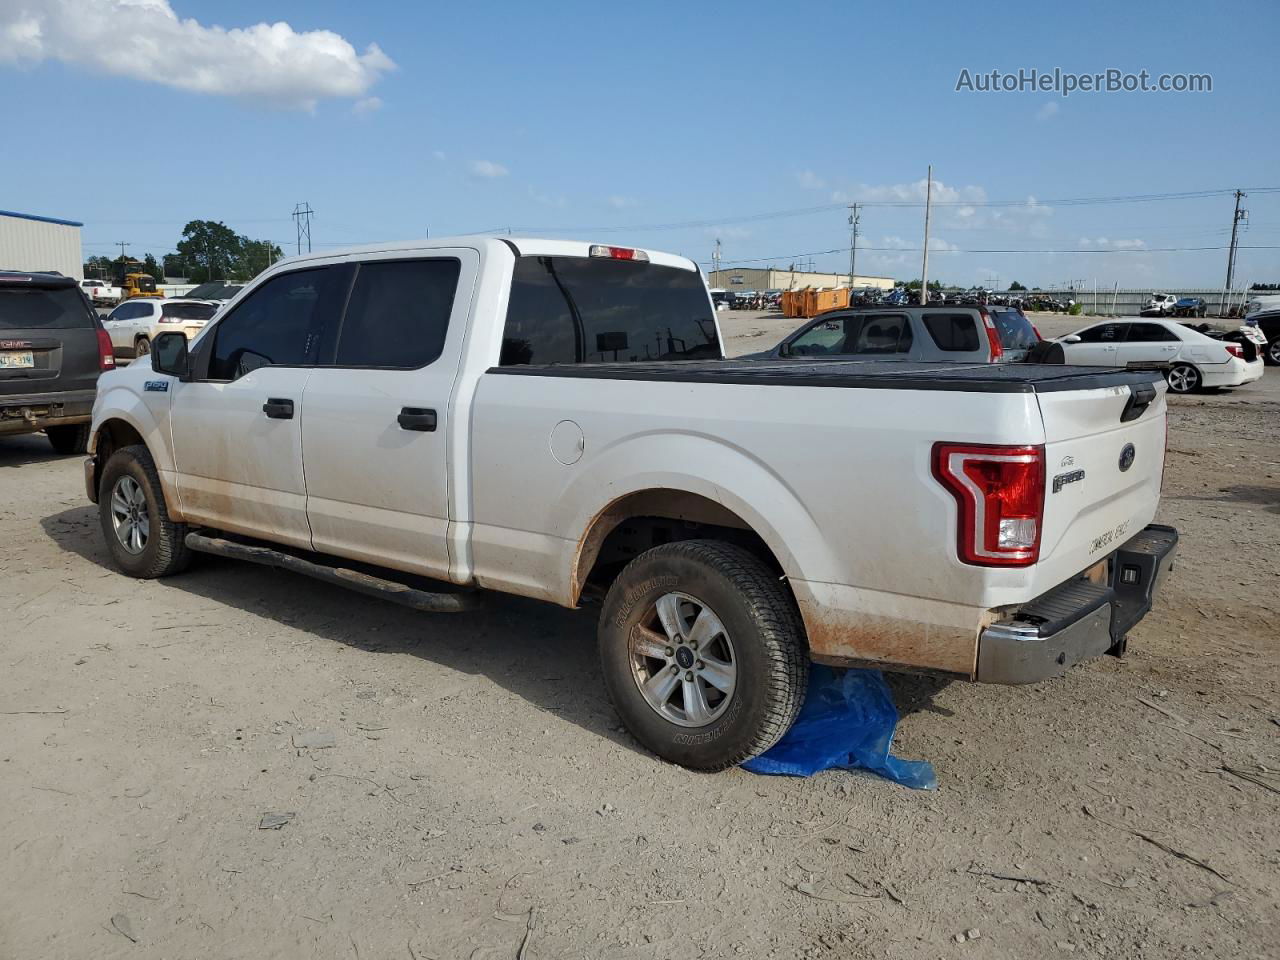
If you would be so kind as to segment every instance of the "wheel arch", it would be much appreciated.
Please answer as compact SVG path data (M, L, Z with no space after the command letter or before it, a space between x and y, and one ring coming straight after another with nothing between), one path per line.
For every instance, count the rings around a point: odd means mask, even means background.
M182 520L178 497L173 485L174 473L166 431L150 408L131 390L118 386L103 393L95 407L95 415L87 448L93 464L93 483L96 490L101 478L101 471L112 453L126 446L140 444L146 448L156 466L169 513L176 520Z

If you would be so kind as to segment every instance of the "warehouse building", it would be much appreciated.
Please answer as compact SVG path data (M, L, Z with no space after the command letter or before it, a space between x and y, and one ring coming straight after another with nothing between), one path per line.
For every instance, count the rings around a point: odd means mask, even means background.
M83 263L81 233L82 223L49 217L0 210L0 270L35 271L55 271L78 280L83 279Z
M821 288L848 287L849 273L826 273L769 268L713 270L708 276L708 285L713 288L722 288L728 291L741 290L759 291L800 289L808 287ZM857 275L853 287L892 290L895 284L892 278Z

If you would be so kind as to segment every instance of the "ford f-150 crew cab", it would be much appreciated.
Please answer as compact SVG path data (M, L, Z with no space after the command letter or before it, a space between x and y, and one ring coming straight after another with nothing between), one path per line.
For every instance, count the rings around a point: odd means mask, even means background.
M930 671L977 681L1020 684L1056 675L1082 659L1123 649L1127 631L1145 615L1176 548L1177 532L1154 524L1165 443L1165 387L1156 374L1033 365L724 360L715 311L698 267L686 258L628 248L549 240L458 238L295 258L275 265L246 287L190 343L182 333L156 336L151 356L100 378L85 479L115 563L135 578L178 573L196 550L283 567L431 611L464 610L483 589L530 596L569 607L600 600L599 645L605 683L627 727L656 754L696 769L719 769L763 752L789 728L804 697L809 662Z

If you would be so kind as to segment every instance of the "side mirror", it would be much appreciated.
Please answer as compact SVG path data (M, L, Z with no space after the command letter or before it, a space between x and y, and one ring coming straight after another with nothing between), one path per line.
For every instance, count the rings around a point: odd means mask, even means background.
M1072 334L1062 338L1062 342L1070 344L1074 344L1082 342L1082 338L1078 335Z
M166 332L157 336L152 342L151 357L151 365L154 372L177 377L182 380L188 380L190 373L187 336L180 332Z
M778 353L779 357L788 357L792 355L792 346L788 343L784 342L778 346Z

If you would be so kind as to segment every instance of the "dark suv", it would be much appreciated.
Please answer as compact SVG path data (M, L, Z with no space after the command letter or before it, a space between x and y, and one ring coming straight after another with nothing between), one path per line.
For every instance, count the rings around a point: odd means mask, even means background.
M45 431L55 451L66 455L85 452L97 380L101 372L115 366L110 340L90 302L72 278L52 273L0 271L0 437Z

